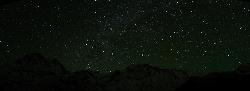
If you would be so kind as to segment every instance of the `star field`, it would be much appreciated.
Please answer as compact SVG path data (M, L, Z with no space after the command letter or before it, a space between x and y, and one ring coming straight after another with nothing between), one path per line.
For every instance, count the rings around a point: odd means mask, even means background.
M129 65L138 64L148 64L164 68L171 68L185 70L189 72L198 74L203 73L218 71L232 70L240 64L249 62L250 46L249 42L250 40L250 3L242 2L234 0L61 0L51 0L47 1L41 0L25 0L0 7L0 46L1 60L13 60L26 54L36 52L41 53L46 56L59 59L68 69L73 71L77 70L88 69L106 72L124 68Z

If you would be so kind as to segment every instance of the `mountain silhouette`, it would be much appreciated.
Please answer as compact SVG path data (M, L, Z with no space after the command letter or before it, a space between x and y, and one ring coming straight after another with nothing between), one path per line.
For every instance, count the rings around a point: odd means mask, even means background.
M185 71L169 69L162 69L145 64L132 65L127 67L126 69L119 70L109 73L102 73L95 71L87 70L83 70L75 72L71 72L67 71L61 63L55 59L51 60L44 57L40 54L35 53L35 54L26 55L23 57L16 60L15 62L0 68L1 73L0 74L0 90L3 91L188 91L207 91L230 90L240 90L247 89L250 81L250 64L243 64L238 67L235 71L229 72L215 72L201 77L188 75Z
M2 67L1 68L0 78L1 82L0 81L1 86L0 90L3 91L16 91L35 90L39 91L52 89L58 86L55 85L58 85L62 82L59 82L60 78L65 74L68 73L65 69L62 64L61 64L56 60L49 60L44 57L40 54L29 54L31 55L27 55L21 58L16 60L14 64L9 64L8 66Z
M230 72L217 72L211 73L202 77L190 77L190 79L176 90L177 91L216 91L227 90L244 91L248 89L249 89L250 77L250 64L243 64L239 66L236 71Z
M1 83L0 81L1 86L0 90L3 91L59 91L57 90L64 91L115 91L119 90L126 91L151 91L160 90L164 89L168 91L174 91L175 88L179 86L186 81L188 77L187 73L183 71L166 69L161 69L144 64L130 66L125 69L109 73L102 73L93 71L85 70L75 72L71 72L67 71L59 61L55 60L50 60L44 57L40 54L30 54L16 60L14 64L11 64L1 69L1 77L0 75Z
M125 69L126 70L116 71L113 73L111 75L107 81L108 84L106 84L108 88L106 89L109 91L115 91L119 90L126 91L159 91L165 89L163 90L170 91L174 91L174 89L183 83L188 79L188 76L186 72L176 70L160 69L156 67L153 67L149 65L145 65L141 64L142 65L137 65L131 66Z

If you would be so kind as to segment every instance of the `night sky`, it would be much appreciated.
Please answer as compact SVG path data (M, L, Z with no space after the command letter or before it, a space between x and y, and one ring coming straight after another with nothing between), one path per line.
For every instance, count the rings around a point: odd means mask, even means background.
M163 68L179 69L196 74L219 71L228 71L233 70L240 64L250 62L250 3L236 1L234 0L23 0L21 1L7 4L0 7L0 57L1 63L9 62L29 53L40 53L47 57L58 59L69 70L74 71L87 69L104 72L110 72L118 69L122 69L130 65L139 64L148 64Z

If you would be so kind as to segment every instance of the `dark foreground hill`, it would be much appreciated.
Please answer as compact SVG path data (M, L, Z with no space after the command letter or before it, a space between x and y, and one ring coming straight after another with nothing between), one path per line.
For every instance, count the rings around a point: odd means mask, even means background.
M201 77L190 77L190 79L180 87L176 89L178 90L175 91L222 91L226 90L233 91L249 91L250 81L250 64L242 64L244 65L240 65L236 71L231 72L211 73L205 76Z
M165 69L161 69L147 65L137 65L131 66L123 70L116 71L111 73L103 74L98 72L88 71L85 70L72 73L68 72L57 60L49 60L39 54L30 54L32 55L27 55L22 58L18 59L14 64L11 64L5 67L1 67L0 79L1 91L119 91L117 90L124 91L158 91L163 90L168 91L172 91L188 80L188 75L182 71Z

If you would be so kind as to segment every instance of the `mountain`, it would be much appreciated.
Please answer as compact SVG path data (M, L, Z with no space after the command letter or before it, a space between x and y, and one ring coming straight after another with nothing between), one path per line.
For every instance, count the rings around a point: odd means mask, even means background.
M162 90L169 91L173 91L188 79L189 76L188 76L186 72L181 71L177 70L161 69L144 64L140 64L142 65L138 65L130 66L123 70L118 70L114 72L105 74L97 73L99 72L83 71L75 72L66 78L65 83L71 88L75 88L72 90L83 91L119 91L117 90L126 91L157 91Z
M191 78L176 90L177 91L216 91L227 90L244 91L247 89L249 89L250 77L250 64L241 64L235 71L231 72L219 72L211 73L205 76L201 77L189 77Z
M109 73L102 73L93 71L85 70L74 72L69 72L56 60L50 60L44 57L40 54L30 54L18 59L13 63L1 68L0 79L1 80L0 85L1 85L0 90L3 91L59 91L57 90L64 91L115 91L119 90L126 91L160 91L158 90L172 91L186 81L189 77L187 73L183 71L178 70L162 69L145 64L135 65L130 66L125 69Z
M119 90L126 91L158 91L162 90L169 91L174 91L174 89L183 83L188 79L188 76L186 72L175 70L161 69L147 65L134 65L136 66L131 66L124 70L118 71L113 72L107 81L105 86L106 86L107 91L115 91Z
M0 76L0 80L1 80L0 84L1 86L0 90L3 91L22 91L33 90L40 91L40 89L44 91L45 90L52 89L58 85L62 83L58 81L60 80L60 78L67 73L68 73L65 69L62 64L61 64L56 60L49 60L44 57L40 54L29 54L31 55L27 55L21 58L16 60L15 63L11 64L5 64L8 66L2 67L1 66L0 72L1 70Z
M86 70L79 71L75 72L71 72L67 71L59 61L55 60L51 60L42 56L41 54L30 54L18 59L14 63L0 67L0 87L0 91L190 91L207 91L230 90L239 90L248 89L248 85L250 81L250 64L243 64L238 67L235 71L229 72L216 72L203 76L190 76L185 72L180 70L166 69L162 69L145 64L132 65L123 70L119 70L109 73L102 73L94 71Z

